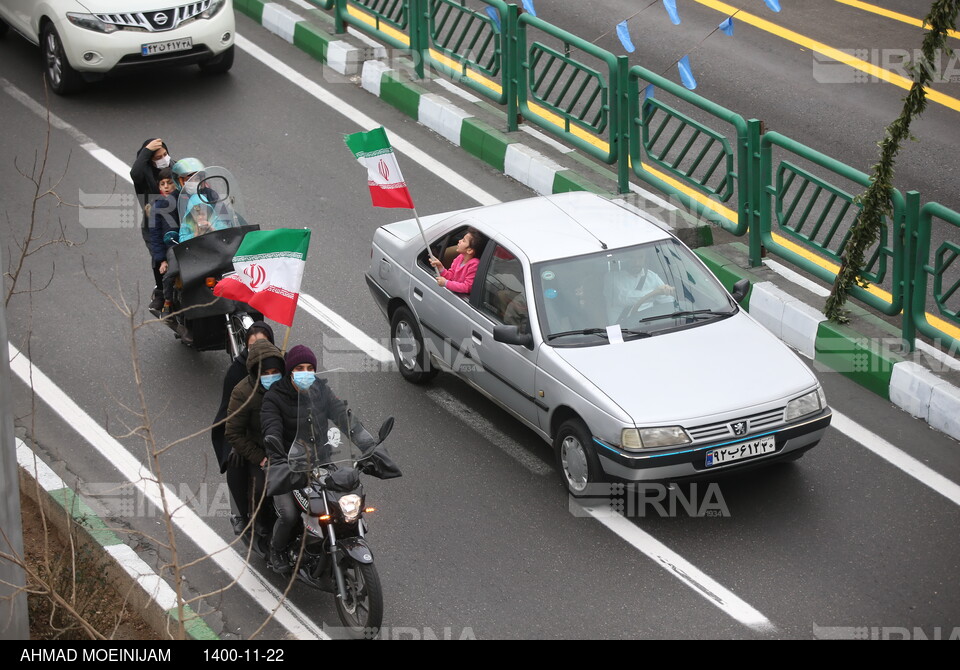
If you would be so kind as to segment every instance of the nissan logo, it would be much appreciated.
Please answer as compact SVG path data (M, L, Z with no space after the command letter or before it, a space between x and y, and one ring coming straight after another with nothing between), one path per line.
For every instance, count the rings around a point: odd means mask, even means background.
M161 26L166 24L168 20L168 16L162 12L157 12L154 16L154 21L157 25Z

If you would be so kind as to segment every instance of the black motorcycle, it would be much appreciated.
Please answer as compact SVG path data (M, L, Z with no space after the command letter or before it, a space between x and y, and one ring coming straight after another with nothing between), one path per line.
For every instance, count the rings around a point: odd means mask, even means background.
M234 270L233 259L246 233L259 229L259 225L248 225L242 215L242 203L236 179L227 169L212 166L197 173L184 185L178 198L180 221L192 220L194 210L203 210L208 219L198 235L182 241L172 234L172 259L168 253L169 269L176 277L173 299L173 316L164 320L181 342L199 351L226 350L231 357L236 357L246 344L246 332L254 322L264 319L261 314L244 303L214 296L213 288L222 277Z
M334 594L338 616L350 637L372 639L377 636L383 619L383 594L372 551L366 541L367 525L363 516L375 510L367 506L360 475L365 474L384 479L399 477L402 473L390 459L382 443L393 428L394 419L390 416L381 427L375 441L348 409L342 420L334 423L350 428L342 433L338 427L329 428L323 445L304 436L298 436L287 455L291 476L300 480L293 494L301 512L301 519L286 550L298 580L317 589ZM305 393L304 404L310 396Z

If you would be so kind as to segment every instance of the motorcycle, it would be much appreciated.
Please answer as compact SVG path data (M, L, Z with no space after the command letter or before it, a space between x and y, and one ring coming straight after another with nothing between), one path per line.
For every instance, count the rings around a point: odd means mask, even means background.
M381 584L366 537L368 531L365 515L376 510L367 506L360 474L386 479L398 477L402 474L390 458L382 444L394 426L393 416L384 421L374 441L350 410L344 409L335 426L328 430L323 444L312 435L298 435L291 446L287 459L291 478L298 480L292 493L301 513L298 525L285 551L298 580L316 589L333 594L339 619L350 637L372 639L378 635L383 616L383 594ZM315 425L304 412L310 412L311 393L302 393L298 414L305 419L300 425Z
M211 167L196 173L182 188L177 202L181 222L192 216L195 207L204 209L209 215L209 231L181 242L176 234L168 233L167 243L173 243L168 272L178 273L173 296L173 315L165 320L183 344L199 351L224 350L233 358L237 356L245 345L247 331L253 323L264 318L261 314L244 303L216 297L212 289L220 279L234 270L233 259L246 233L259 229L259 225L248 225L243 216L243 205L236 178L223 167Z

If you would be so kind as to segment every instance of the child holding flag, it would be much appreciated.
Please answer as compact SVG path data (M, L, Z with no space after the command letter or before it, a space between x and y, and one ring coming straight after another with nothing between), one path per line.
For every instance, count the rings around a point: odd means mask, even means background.
M479 263L479 256L482 252L486 241L484 235L471 226L458 242L456 248L458 255L451 264L449 269L444 268L442 262L438 259L431 257L430 262L437 270L441 270L441 274L436 280L439 286L444 287L456 293L469 294L472 288Z

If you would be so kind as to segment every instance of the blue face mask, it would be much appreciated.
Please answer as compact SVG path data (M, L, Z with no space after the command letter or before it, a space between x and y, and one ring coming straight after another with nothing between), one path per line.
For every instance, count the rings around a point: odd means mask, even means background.
M283 376L279 373L274 374L269 374L261 376L260 380L263 387L268 390L272 384L280 380Z
M307 371L294 371L292 374L293 383L302 390L307 390L312 386L315 380L316 374L315 372Z

